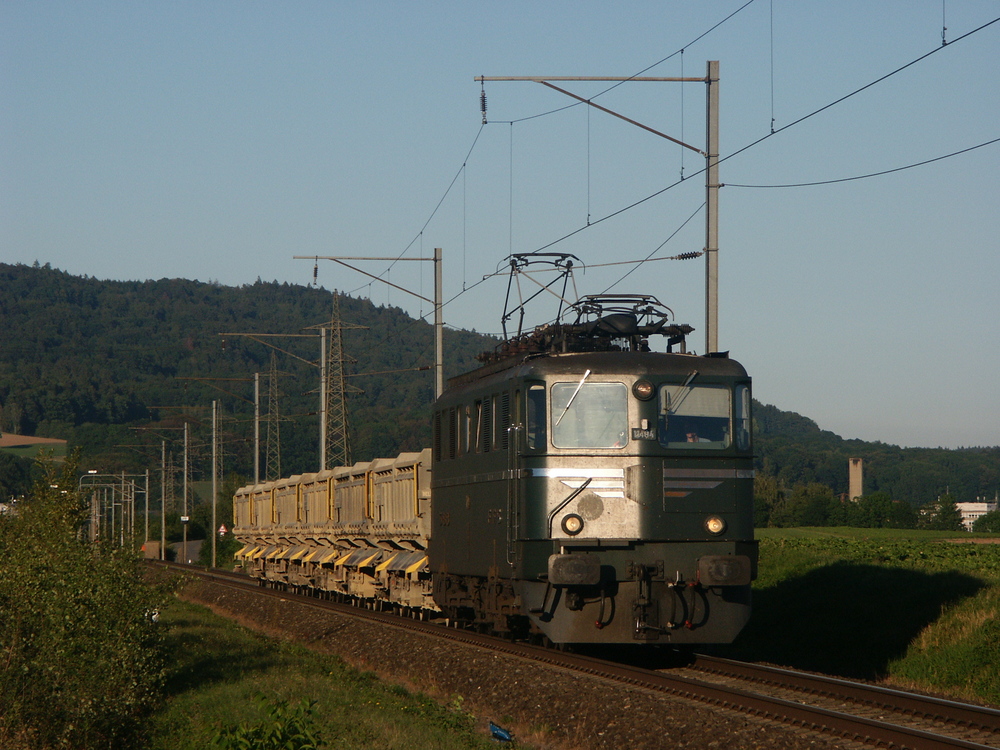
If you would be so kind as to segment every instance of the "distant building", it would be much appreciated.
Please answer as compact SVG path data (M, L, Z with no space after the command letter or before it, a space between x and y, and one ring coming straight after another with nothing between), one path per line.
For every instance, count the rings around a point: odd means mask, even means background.
M959 502L955 505L960 511L963 525L967 531L971 531L976 520L986 514L998 510L1000 503L996 498L992 501L986 501L985 498L977 498L977 502Z
M863 460L860 458L849 458L849 488L848 499L854 503L859 498L863 496Z

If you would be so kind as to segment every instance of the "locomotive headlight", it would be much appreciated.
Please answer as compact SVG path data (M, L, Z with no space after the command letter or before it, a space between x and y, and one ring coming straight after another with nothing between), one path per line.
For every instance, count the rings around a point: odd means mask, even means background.
M722 518L713 515L708 517L705 522L705 529L710 533L714 535L722 534L726 529L726 523Z
M632 390L635 397L643 401L648 400L653 397L655 389L652 383L647 380L639 380L634 383Z
M581 516L574 514L568 514L562 518L561 526L563 531L570 536L574 536L580 533L584 526L584 522Z

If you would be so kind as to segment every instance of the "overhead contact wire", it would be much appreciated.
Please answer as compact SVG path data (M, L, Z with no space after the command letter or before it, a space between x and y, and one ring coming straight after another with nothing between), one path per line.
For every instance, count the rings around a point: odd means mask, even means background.
M481 124L461 166L451 181L436 205L422 227L412 240L407 244L397 257L396 261L392 262L383 274L388 272L395 264L400 259L407 253L417 241L422 239L422 235L431 222L445 200L450 193L455 184L466 168L469 159L480 137L485 125ZM347 294L351 294L362 289L366 286L370 286L370 282L357 288Z
M642 75L652 69L671 59L675 56L683 53L686 48L691 46L699 41L742 11L757 0L748 0L744 4L686 44L665 57L637 72L625 80L617 82L590 98L590 101L607 93L632 79ZM544 112L508 121L498 121L501 122L518 123L554 114L579 105L584 102L575 102L575 103Z
M943 47L938 47L904 65L810 113L801 117L725 156L718 159L719 164L746 151L771 137L792 127L820 113L883 81L943 49ZM649 195L594 221L589 225L580 227L536 249L535 253L544 250L568 239L592 226L632 209L672 189L690 178L678 180ZM949 43L948 47L990 26L1000 20L998 17L968 32ZM690 176L696 176L705 172L708 167L704 167Z
M661 249L669 242L696 216L702 211L706 204L705 201L686 219L658 246L645 258L639 261L636 261L634 267L627 272L620 278L616 281L608 286L603 292L606 293L623 281L643 264L652 260L652 256ZM700 253L695 253L692 257L702 254ZM680 255L674 259L682 259Z
M945 48L945 46L938 46L928 52L871 82L783 126L767 134L725 157L718 159L720 163L740 154L769 138L790 128L850 98L920 62ZM948 44L948 47L1000 21L1000 16L957 38Z
M757 185L733 183L724 183L726 187L763 189L778 188L789 188L815 186L833 184L870 178L907 170L960 155L980 148L1000 142L1000 137L980 144L951 153L904 166L866 174L843 178L811 182L767 185Z

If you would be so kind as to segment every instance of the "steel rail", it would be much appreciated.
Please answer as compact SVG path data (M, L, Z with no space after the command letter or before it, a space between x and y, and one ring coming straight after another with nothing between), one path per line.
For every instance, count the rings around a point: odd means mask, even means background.
M934 696L923 695L877 685L872 685L824 675L820 675L767 665L750 664L717 657L698 655L690 667L702 671L785 687L793 687L820 695L862 703L887 709L951 722L1000 734L1000 709L966 703Z

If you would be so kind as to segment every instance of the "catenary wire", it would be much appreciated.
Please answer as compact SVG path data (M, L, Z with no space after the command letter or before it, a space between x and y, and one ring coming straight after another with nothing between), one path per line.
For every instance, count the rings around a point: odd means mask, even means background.
M732 18L754 2L756 0L748 0L744 4L686 44L660 60L633 74L626 79L615 83L592 97L588 101L595 99L603 95L671 59L675 56L684 52L686 48L691 46L699 41ZM531 120L557 113L583 104L583 102L576 102L544 112L512 120L501 120L493 122L514 124Z
M661 249L677 235L695 216L699 214L706 205L704 201L690 216L686 219L657 247L644 259L635 262L634 266L616 281L609 285L604 291L606 293L619 284L640 267L644 263L654 260L652 256ZM696 253L694 254L683 254L669 259L689 259L702 253Z
M983 143L944 155L908 165L866 174L843 178L820 181L797 183L766 185L757 185L733 183L724 183L724 187L745 188L758 188L762 189L773 188L789 188L825 185L865 179L903 171L953 157L999 142L1000 138L995 138Z
M481 124L461 166L456 173L432 211L421 228L415 236L404 248L397 257L382 274L388 273L398 260L402 258L417 241L421 239L424 232L432 220L451 191L458 179L458 177L462 175L466 168L470 157L477 144L485 125ZM370 285L370 282L357 287L346 294L353 294Z
M459 175L463 174L467 166L467 162L473 151L486 123L484 122L480 127L466 156L460 168L430 215L415 237L407 244L397 258L402 258L405 254L422 235L451 190L457 180ZM756 0L748 0L745 3L724 18L703 32L679 49L663 58L630 76L630 79L639 76L669 60L679 54L683 54L684 49L696 43L738 14L747 7L752 4ZM544 113L542 113L517 120L507 121L511 126L516 122L520 122L555 113L578 105L579 102ZM602 95L627 82L628 78L626 81L620 81L615 83L603 91L599 92L594 98ZM347 294L354 294L362 290L366 287L370 287L371 281L347 292ZM383 273L388 273L395 264L394 260ZM482 282L478 282L467 289L463 288L463 293L477 286ZM418 320L422 320L427 316L421 316ZM604 218L610 218L618 213L617 213ZM566 237L556 241L557 243ZM588 226L592 223L588 221ZM654 197L660 193L650 197Z
M773 129L768 133L761 137L749 143L737 150L723 157L719 157L718 164L726 161L758 145L762 142L773 136L801 123L810 118L826 110L835 106L885 80L927 58L944 48L944 44L924 54L863 86L777 129ZM576 229L538 248L533 252L540 252L568 239L589 228L619 215L655 198L672 189L683 182L706 171L706 166L687 178L680 179L673 182L649 195L608 214L596 220L592 220L587 224ZM952 46L956 43L1000 21L1000 16L960 36L949 42L947 46ZM446 306L462 295L478 286L494 275L490 274L455 295L447 301L442 303L442 307ZM740 11L752 3L754 0L749 1L710 29L691 42L691 44L699 40ZM568 108L576 104L554 110L518 120L506 121L511 124L557 112ZM684 49L682 48L634 75L637 76L662 63L679 53ZM922 164L928 163L959 154L972 149L968 149L952 154L923 162ZM470 156L482 130L482 126L473 143L473 147L469 151ZM636 268L646 261L636 261ZM603 93L624 82L618 82ZM624 276L616 282L612 286L622 281L625 277ZM407 246L407 250L412 245L416 238ZM980 145L980 146L989 145L991 141ZM431 218L424 224L425 229ZM875 176L883 173L876 173L869 176ZM448 190L445 194L452 188L450 184ZM423 321L426 315L419 319ZM465 168L464 161L461 169ZM919 166L919 164L911 165L912 166ZM736 188L737 185L730 185ZM453 178L452 186L455 180Z
M947 47L941 45L888 73L833 101L777 129L748 144L725 157L718 159L720 163L736 156L777 134L782 132L828 109L833 107L895 75L938 52ZM948 44L949 47L962 40L1000 21L1000 16L956 38Z
M734 152L718 159L719 164L744 152L773 136L801 123L815 115L840 103L925 59L945 47L937 47L932 50L867 84L769 133L753 141ZM691 178L689 177L671 183L659 190L592 222L588 225L582 226L536 249L538 252L560 243L593 226L630 210L672 189ZM948 47L990 26L1000 20L1000 16L949 42ZM708 167L704 167L690 176L693 177L704 173Z

